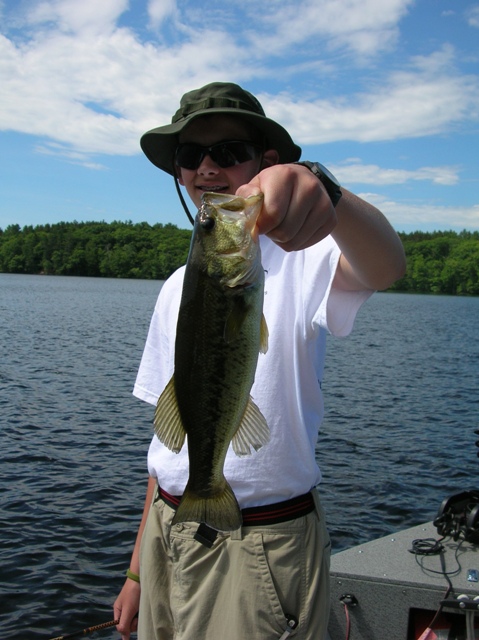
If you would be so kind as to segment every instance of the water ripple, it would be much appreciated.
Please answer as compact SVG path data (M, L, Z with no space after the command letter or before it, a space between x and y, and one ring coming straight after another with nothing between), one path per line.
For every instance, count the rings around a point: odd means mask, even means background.
M141 514L146 484L145 458L152 431L152 408L132 398L131 391L160 282L0 275L0 347L7 356L0 361L0 432L2 459L0 470L0 624L3 640L45 639L112 619L111 604L122 585ZM316 451L324 474L322 493L335 551L433 518L444 496L475 485L478 468L473 430L478 428L479 299L467 299L381 294L374 297L359 314L354 334L346 340L329 339L324 383L326 416Z

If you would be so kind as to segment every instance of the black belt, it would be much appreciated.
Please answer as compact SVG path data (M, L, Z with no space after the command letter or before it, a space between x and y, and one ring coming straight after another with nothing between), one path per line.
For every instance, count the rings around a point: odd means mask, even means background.
M311 492L288 500L264 506L246 508L241 510L243 521L243 526L262 526L283 523L306 515L315 510L315 504ZM158 486L159 496L167 505L176 510L181 500L181 497L171 495L160 487Z

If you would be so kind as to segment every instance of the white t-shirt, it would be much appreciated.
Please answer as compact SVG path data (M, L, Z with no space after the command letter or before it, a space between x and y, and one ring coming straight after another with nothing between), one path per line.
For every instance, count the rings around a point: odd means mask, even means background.
M258 451L247 457L236 457L230 445L223 470L242 508L279 502L305 493L320 482L321 474L315 459L315 445L324 411L321 384L323 374L327 331L336 336L346 336L352 329L357 311L373 291L343 292L331 288L340 254L339 248L330 236L304 251L287 253L263 235L261 239L262 261L265 273L264 313L269 331L269 348L267 354L259 354L255 380L251 395L265 417L271 432L271 440ZM177 318L181 297L184 272L183 266L165 282L159 294L133 393L139 398L154 405L174 372L174 348ZM153 436L148 455L149 474L157 478L162 488L173 495L182 495L188 478L187 442L179 454L172 453Z

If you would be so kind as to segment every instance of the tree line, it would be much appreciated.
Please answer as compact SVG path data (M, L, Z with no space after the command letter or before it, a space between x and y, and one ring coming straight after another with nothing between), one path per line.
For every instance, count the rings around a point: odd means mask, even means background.
M150 279L165 279L187 260L191 234L190 230L180 229L172 224L156 224L124 222L75 222L29 226L10 225L4 231L0 230L0 272L11 273L64 275Z
M0 272L7 273L42 274L153 279L164 280L180 266L186 262L192 230L178 228L172 224L134 223L130 222L74 222L21 227L15 224L0 230ZM459 233L452 231L420 232L399 233L405 249L408 266L406 275L390 288L394 291L459 295L479 295L479 232L463 231Z
M451 231L421 232L417 231L409 234L400 233L407 259L407 271L404 277L393 285L390 290L421 293L429 293L453 295L479 295L479 232L463 231L459 233Z

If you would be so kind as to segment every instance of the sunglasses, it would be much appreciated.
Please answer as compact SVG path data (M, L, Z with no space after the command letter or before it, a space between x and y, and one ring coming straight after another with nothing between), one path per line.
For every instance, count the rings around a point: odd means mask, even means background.
M192 143L184 143L179 145L176 150L175 159L176 165L181 168L191 170L196 170L207 154L220 168L228 168L255 159L260 153L263 148L259 145L245 141L225 141L206 147Z

